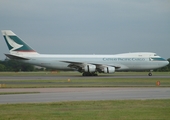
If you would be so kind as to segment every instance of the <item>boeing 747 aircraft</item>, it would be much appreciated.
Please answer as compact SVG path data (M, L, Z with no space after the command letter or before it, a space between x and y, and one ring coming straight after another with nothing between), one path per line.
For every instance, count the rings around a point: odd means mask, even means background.
M128 53L112 55L63 55L57 54L59 55L47 54L40 54L33 49L22 40L14 33L10 30L2 30L2 33L4 37L6 43L8 47L10 52L9 54L5 54L8 58L17 60L18 61L28 63L34 65L45 67L52 68L59 70L79 71L84 76L96 76L98 72L99 73L114 73L115 71L128 70L132 71L133 70L150 70L149 74L147 75L152 76L151 70L163 67L169 64L169 62L156 54L151 52L144 52Z

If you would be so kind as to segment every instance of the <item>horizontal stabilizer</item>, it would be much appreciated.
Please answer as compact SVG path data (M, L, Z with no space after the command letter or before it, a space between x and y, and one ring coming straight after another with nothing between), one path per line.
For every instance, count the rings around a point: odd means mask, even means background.
M27 58L22 57L9 54L5 54L8 58L16 60L30 60Z

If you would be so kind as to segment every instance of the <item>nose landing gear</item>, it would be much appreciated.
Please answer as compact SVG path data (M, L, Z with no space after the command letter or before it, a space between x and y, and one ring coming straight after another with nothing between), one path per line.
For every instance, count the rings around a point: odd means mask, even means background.
M149 71L148 76L152 76L152 71L154 70L150 70L150 73Z

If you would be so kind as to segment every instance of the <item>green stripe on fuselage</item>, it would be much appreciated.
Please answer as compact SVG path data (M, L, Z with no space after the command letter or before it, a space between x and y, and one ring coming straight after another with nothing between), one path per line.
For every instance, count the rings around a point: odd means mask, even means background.
M161 58L150 58L154 61L167 61L165 59Z

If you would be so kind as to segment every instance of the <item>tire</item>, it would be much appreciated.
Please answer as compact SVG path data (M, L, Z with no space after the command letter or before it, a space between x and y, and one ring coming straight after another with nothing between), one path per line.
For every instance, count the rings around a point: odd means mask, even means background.
M148 76L152 76L152 73L149 73Z

